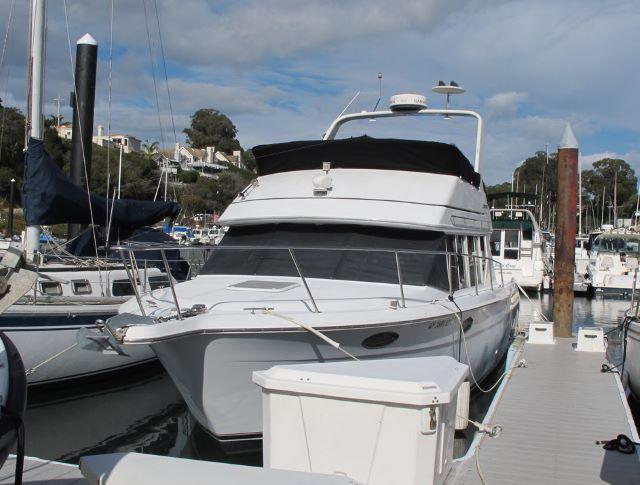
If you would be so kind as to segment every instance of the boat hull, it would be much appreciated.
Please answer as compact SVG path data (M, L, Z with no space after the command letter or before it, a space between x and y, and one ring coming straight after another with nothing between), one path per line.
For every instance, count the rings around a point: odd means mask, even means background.
M636 401L640 403L640 324L637 322L630 322L627 333L627 353L624 365L624 378L629 390Z
M116 314L117 305L104 305L99 308L94 305L63 306L59 305L15 305L0 316L0 331L4 331L15 344L23 359L25 368L29 370L77 342L76 335L79 328L95 328L96 319L106 319ZM106 354L92 350L87 350L77 345L36 369L34 373L29 373L27 380L29 385L52 384L122 370L154 360L155 356L148 346L138 346L127 348L127 356L115 354Z
M220 439L233 440L259 436L262 431L261 390L252 383L252 372L278 365L344 360L346 355L306 331L292 331L203 333L159 341L151 345L181 393L194 417L209 432ZM325 335L340 343L344 349L361 359L373 359L447 355L468 362L456 317L450 314L442 317L398 323L360 326L322 331ZM481 380L499 363L510 342L511 330L517 317L518 305L517 300L508 296L503 299L462 312L466 327L471 317L473 322L465 332L470 362L477 380ZM372 336L386 333L397 334L397 339L382 348L364 348L363 341Z

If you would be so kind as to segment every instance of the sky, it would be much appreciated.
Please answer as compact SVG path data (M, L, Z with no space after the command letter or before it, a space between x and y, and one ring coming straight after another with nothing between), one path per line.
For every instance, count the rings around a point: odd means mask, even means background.
M484 118L485 132L481 170L485 182L491 184L510 180L513 169L538 150L555 151L566 123L570 121L579 141L583 168L604 157L624 158L640 173L640 123L635 109L640 105L640 64L637 50L640 43L640 2L596 0L406 0L218 0L48 0L45 113L56 114L55 97L62 96L62 116L71 119L68 97L73 85L71 60L77 40L89 31L100 44L94 125L102 124L113 133L123 132L170 147L185 138L182 133L195 109L215 108L229 116L238 129L238 138L245 149L263 143L319 138L357 92L361 92L348 111L372 110L378 98L378 71L383 73L383 96L380 105L386 108L389 96L400 92L426 94L430 108L443 107L443 97L430 91L438 80L455 81L468 91L453 98L452 107L477 110ZM28 1L0 0L0 94L5 106L25 107L28 19ZM435 119L357 123L341 135L399 136L456 143L472 159L476 126L468 120Z

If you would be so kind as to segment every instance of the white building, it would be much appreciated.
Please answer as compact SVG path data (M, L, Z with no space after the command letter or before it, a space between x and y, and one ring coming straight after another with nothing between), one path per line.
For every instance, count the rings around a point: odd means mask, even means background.
M124 134L115 134L105 135L103 125L97 125L97 135L93 137L93 143L105 147L112 143L111 148L119 149L122 145L124 153L141 152L141 140L132 135Z
M71 123L68 123L57 126L56 129L60 138L65 139L71 140L72 136L72 127Z

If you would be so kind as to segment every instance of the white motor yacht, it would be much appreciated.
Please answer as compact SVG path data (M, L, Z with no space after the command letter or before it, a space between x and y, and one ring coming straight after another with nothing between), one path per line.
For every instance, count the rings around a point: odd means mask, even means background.
M497 261L501 263L505 278L513 277L522 288L539 291L543 289L545 279L552 271L552 265L548 253L545 249L545 240L534 216L528 209L516 208L506 208L504 209L492 209L493 229L491 236L491 254Z
M426 109L424 96L393 96L391 110L347 114L336 119L321 140L264 145L254 148L259 177L236 197L219 220L229 229L200 273L192 280L146 294L120 308L121 314L107 321L106 329L125 350L132 345L150 345L172 378L198 422L217 438L233 440L255 438L263 431L260 390L251 381L252 372L283 364L354 359L381 359L414 356L449 355L469 364L478 383L496 367L507 349L518 312L519 296L515 283L502 276L489 251L491 218L479 172L483 119L473 111ZM339 128L350 121L400 117L473 118L477 120L475 168L455 145L430 141L360 137L336 139Z
M634 288L637 269L640 256L640 234L634 233L610 232L600 234L593 242L590 249L590 260L586 270L589 277L591 288L596 294L604 294L609 293L626 295L631 294Z

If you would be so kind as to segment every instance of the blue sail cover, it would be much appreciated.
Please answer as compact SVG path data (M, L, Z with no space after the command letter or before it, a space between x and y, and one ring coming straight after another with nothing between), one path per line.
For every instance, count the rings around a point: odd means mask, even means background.
M173 202L159 202L122 199L111 201L100 195L90 194L70 181L56 163L45 151L42 141L30 138L24 161L24 182L22 194L22 200L26 225L47 225L64 223L107 225L107 207L113 206L111 228L134 228L153 224L167 217L176 217L180 211L180 205ZM89 198L93 212L93 222L89 205Z

